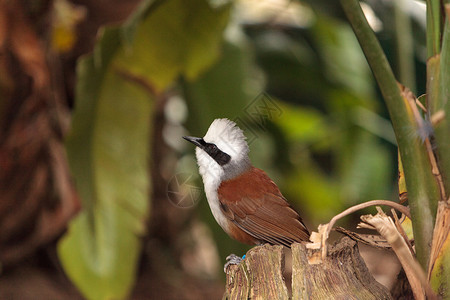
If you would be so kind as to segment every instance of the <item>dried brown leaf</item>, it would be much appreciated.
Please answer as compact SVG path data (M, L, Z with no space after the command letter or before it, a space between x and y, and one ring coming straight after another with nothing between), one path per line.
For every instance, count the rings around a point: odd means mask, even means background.
M416 299L425 299L425 293L428 299L437 299L437 297L431 289L424 273L419 264L410 251L405 241L397 230L393 220L389 217L377 206L378 213L375 216L371 215L360 216L362 221L375 227L380 234L390 243L400 262L407 276Z

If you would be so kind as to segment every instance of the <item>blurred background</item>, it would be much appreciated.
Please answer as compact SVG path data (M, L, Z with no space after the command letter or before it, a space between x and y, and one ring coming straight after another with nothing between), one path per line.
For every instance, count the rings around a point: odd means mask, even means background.
M183 135L203 136L214 119L225 117L235 121L246 133L253 165L266 171L301 215L311 231L351 205L374 199L397 199L397 148L388 115L364 57L337 1L241 0L231 1L209 0L131 0L0 0L0 299L217 299L223 296L225 282L222 267L228 253L243 255L250 248L230 239L215 222L207 204L195 159L193 146L182 139ZM368 0L361 3L368 20L379 39L399 80L419 96L425 92L425 5L419 1ZM393 278L381 273L380 257L387 253L367 251L367 263L379 280L389 286ZM355 216L338 224L353 230L359 216ZM390 257L387 264L396 264Z

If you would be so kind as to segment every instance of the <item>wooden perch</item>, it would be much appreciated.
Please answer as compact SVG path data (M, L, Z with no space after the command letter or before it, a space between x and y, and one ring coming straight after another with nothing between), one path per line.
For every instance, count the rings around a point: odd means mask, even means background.
M284 255L282 246L272 246L267 244L253 248L247 252L245 260L239 265L230 265L227 270L226 291L223 299L289 299L289 295L282 273L284 269Z
M293 263L292 278L292 294L290 296L283 277L284 265L284 256L281 246L264 245L249 250L243 263L228 267L227 271L226 290L223 299L320 299L391 299L389 291L372 277L359 253L356 243L349 238L345 237L330 249L327 259L323 262L314 258L320 255L320 250L307 250L304 244L292 244Z

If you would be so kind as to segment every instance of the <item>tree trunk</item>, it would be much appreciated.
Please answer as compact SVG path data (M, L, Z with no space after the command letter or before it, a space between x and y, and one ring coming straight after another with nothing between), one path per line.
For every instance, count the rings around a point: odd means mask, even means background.
M304 244L292 244L293 263L292 278L292 294L290 296L282 274L284 270L284 258L282 246L273 246L267 245L256 247L248 251L244 262L239 265L232 265L227 270L226 290L223 299L321 299L392 299L387 289L376 281L369 272L359 253L357 243L345 237L329 250L327 261L321 262L316 259L321 253L317 250L307 250Z

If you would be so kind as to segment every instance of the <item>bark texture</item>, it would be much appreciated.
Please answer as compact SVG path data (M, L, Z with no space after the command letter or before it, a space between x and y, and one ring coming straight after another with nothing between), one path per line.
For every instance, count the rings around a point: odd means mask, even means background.
M357 243L345 237L329 250L329 254L326 261L322 262L318 259L320 251L306 249L305 245L296 243L292 245L293 264L292 269L292 295L290 295L283 276L284 266L284 259L282 247L266 245L253 248L247 254L243 263L228 267L227 272L226 290L223 299L318 299L392 299L389 291L372 277L359 253Z

